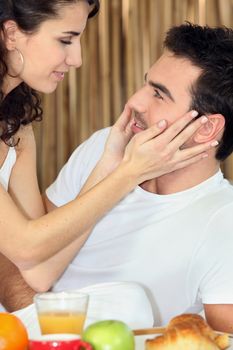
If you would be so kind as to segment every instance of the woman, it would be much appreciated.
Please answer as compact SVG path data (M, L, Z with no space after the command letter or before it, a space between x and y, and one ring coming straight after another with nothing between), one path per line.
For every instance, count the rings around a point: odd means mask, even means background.
M45 93L53 92L70 67L79 67L81 63L80 37L84 31L88 17L92 16L98 11L99 0L0 0L0 98L0 121L1 131L0 154L1 181L0 190L0 252L22 270L31 268L50 258L85 233L100 217L138 184L144 181L189 164L202 158L209 145L199 146L193 149L182 151L173 147L169 140L177 135L197 114L188 114L163 133L164 153L155 157L160 138L153 138L165 130L167 124L163 121L130 140L132 136L130 126L131 111L126 107L122 115L113 128L103 156L78 198L66 205L46 215L37 184L36 171L35 141L30 122L41 119L40 102L35 90ZM195 123L178 136L179 146L201 125L198 119ZM168 161L164 162L168 149L172 150ZM64 261L64 266L69 262Z

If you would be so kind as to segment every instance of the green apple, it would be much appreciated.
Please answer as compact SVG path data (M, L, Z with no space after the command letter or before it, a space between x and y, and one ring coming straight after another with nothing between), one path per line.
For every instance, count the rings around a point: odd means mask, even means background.
M82 339L87 342L91 344L94 350L135 350L134 336L131 330L124 322L115 320L107 320L105 321L100 321L92 324L86 328L83 334Z

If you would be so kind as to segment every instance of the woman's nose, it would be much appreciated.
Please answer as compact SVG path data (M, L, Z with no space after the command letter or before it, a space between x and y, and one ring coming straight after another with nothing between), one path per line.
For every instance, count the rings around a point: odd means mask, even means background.
M77 68L81 66L82 64L82 56L80 44L78 48L74 45L72 45L66 59L66 63L69 67L70 66Z

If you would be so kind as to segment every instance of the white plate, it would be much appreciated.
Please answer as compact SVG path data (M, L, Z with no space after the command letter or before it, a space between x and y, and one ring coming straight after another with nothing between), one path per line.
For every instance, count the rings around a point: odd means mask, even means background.
M155 335L147 335L143 336L136 336L135 339L136 345L136 349L134 350L145 350L145 340L147 339L151 339L155 337ZM229 348L225 349L228 350L233 350L233 340L231 337L230 340L230 344L231 344Z

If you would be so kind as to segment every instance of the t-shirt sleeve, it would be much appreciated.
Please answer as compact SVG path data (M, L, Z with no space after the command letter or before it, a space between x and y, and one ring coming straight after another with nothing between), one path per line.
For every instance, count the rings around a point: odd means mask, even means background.
M98 161L102 154L104 149L104 147L110 128L106 128L95 133L86 141L83 143L73 152L68 161L63 167L54 183L47 188L46 193L47 197L53 204L57 206L61 206L73 200L77 196L86 180Z
M202 278L200 284L199 292L203 304L233 304L233 222L232 218L233 208L233 203L230 203L223 208L215 215L207 226L206 239L201 248L197 258L198 259L197 266L200 270Z

